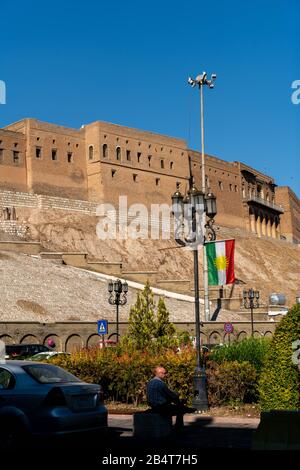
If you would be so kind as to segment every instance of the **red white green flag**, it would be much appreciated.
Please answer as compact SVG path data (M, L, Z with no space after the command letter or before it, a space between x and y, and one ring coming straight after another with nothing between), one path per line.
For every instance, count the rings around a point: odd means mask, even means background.
M208 272L208 285L222 285L231 284L235 281L234 268L234 252L235 240L231 239L232 240L223 240L211 242L207 242L205 246L207 258Z

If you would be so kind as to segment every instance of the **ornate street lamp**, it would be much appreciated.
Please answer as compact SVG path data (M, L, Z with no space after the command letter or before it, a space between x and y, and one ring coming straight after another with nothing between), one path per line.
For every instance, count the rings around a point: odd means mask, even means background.
M194 394L192 403L194 408L196 408L198 412L207 410L208 406L205 365L201 355L200 332L201 324L200 319L199 296L198 245L204 245L207 232L210 239L216 239L213 217L217 214L216 205L216 198L210 193L207 195L197 189L193 184L188 193L187 197L184 198L180 192L178 186L172 198L172 204L175 226L175 242L181 246L188 247L193 250L194 262L194 281L195 303L195 325L196 347L196 366L193 379ZM190 230L187 237L181 236L186 225ZM209 220L203 226L203 220L206 220L207 216Z
M127 302L127 297L126 297L128 290L128 285L126 281L123 283L118 279L114 281L110 280L108 283L108 293L110 294L108 300L109 304L114 305L116 305L116 342L118 342L119 338L119 305L125 305Z
M251 310L251 335L253 338L254 334L254 330L253 313L253 309L255 309L259 308L259 300L260 294L258 290L255 290L251 288L251 289L247 290L243 290L243 303L245 308Z
M216 79L216 74L211 74L210 79L205 71L194 79L190 77L188 78L188 82L193 88L196 87L200 90L200 116L201 138L201 182L202 186L201 188L203 193L206 194L206 189L205 161L204 140L204 87L208 87L210 89L214 89L214 82ZM208 282L208 268L207 264L206 253L203 249L203 272L204 294L204 304L205 318L207 321L210 320L209 293ZM213 240L213 231L210 230L209 237L208 235L209 240ZM202 223L205 223L204 219Z

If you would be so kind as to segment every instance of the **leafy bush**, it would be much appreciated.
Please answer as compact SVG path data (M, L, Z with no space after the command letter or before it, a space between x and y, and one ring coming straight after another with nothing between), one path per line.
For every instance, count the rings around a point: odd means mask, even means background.
M208 389L208 396L210 405L219 405L226 404L235 405L237 404L253 402L256 398L257 378L257 373L253 365L246 361L241 362L237 361L225 361L219 365L216 363L210 362L207 369Z
M209 356L211 360L221 364L226 361L233 361L242 362L246 361L253 365L258 374L260 373L262 366L264 360L271 340L265 338L261 339L254 338L244 339L244 340L240 342L235 342L228 345L224 345L215 349L211 352Z
M292 346L293 342L300 339L300 304L293 307L281 321L276 329L267 354L259 382L259 390L261 407L263 411L276 410L292 410L299 409L299 395L300 375L298 366L293 364L292 357L295 352Z
M85 381L102 384L108 400L137 405L146 403L146 385L152 376L152 369L158 365L163 365L168 373L166 380L170 388L177 391L182 399L187 399L190 404L193 394L193 378L196 362L195 350L190 347L184 348L178 353L171 349L166 349L155 352L148 348L143 351L127 350L120 345L116 348L82 350L65 357L57 356L53 361ZM211 363L207 369L208 387L208 394L211 405L241 402L251 399L254 395L254 385L256 374L255 369L247 362L237 363L224 362L220 365Z

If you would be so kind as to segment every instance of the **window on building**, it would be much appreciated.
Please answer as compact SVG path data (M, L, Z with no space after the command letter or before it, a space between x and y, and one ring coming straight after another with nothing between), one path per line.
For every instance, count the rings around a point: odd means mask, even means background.
M127 161L131 161L131 151L130 150L126 150L126 157Z
M223 182L221 181L218 182L219 188L222 192L223 190Z
M230 191L233 191L233 185L231 184L229 184L229 187Z
M93 160L94 154L94 149L92 145L90 145L89 148L89 160Z
M210 188L210 181L208 176L206 174L205 179L205 186L206 188Z
M108 156L108 148L107 144L104 144L102 147L102 154L103 158L107 158Z
M235 192L238 192L238 187L239 186L235 185Z
M114 178L116 174L116 170L114 168L113 170L112 168L111 173L112 178Z
M18 164L20 160L20 156L18 151L13 151L13 163Z
M156 186L160 186L160 178L156 178L155 182L156 180Z
M0 163L4 162L3 161L4 153L4 149L1 148L0 151Z
M137 174L133 174L133 181L136 182L137 182L138 176Z
M73 161L73 153L72 152L68 152L67 157L68 163L72 163Z
M116 147L116 158L119 162L121 159L121 149L118 145L118 147Z
M151 166L151 162L152 156L150 155L148 156L148 160L149 168Z
M164 169L164 160L161 160L160 164L161 162L161 169Z
M137 152L137 160L139 164L141 161L142 153L141 152Z
M51 156L52 154L52 160L55 161L57 160L57 149L52 149Z
M174 163L172 160L170 163L170 168L172 171Z
M36 158L40 159L42 156L42 151L41 147L36 147Z
M18 143L14 143L14 147L17 148L18 147Z

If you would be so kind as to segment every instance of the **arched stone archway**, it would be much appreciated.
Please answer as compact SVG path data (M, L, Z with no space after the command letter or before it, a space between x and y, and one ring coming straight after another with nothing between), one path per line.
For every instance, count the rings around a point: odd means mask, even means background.
M76 334L72 334L74 335L71 335L67 338L65 346L65 351L70 353L80 349L83 347L83 342L81 336Z
M272 338L273 335L271 331L267 331L264 333L264 337L267 338Z
M225 333L224 332L223 338L223 342L224 344L228 344L236 341L237 339L236 334L234 333L229 334Z
M38 338L34 335L30 334L26 334L20 341L20 343L27 344L40 344L40 342Z
M238 338L238 341L241 341L247 338L247 333L244 331L240 331L242 332L239 332L238 336L237 340Z
M92 347L99 346L100 343L102 339L98 334L93 334L88 337L86 345L88 347Z
M209 337L209 343L210 345L214 344L218 344L222 343L222 338L220 333L216 331L215 331L211 333Z
M258 331L254 331L254 335L253 333L254 338L255 338L259 339L262 338L262 333Z
M0 340L4 342L6 344L13 344L13 338L9 335L3 334L5 335L0 336Z
M43 343L44 345L49 347L48 342L49 340L53 340L55 344L55 347L51 348L52 350L57 351L62 351L62 341L58 335L54 334L49 334L44 338Z

